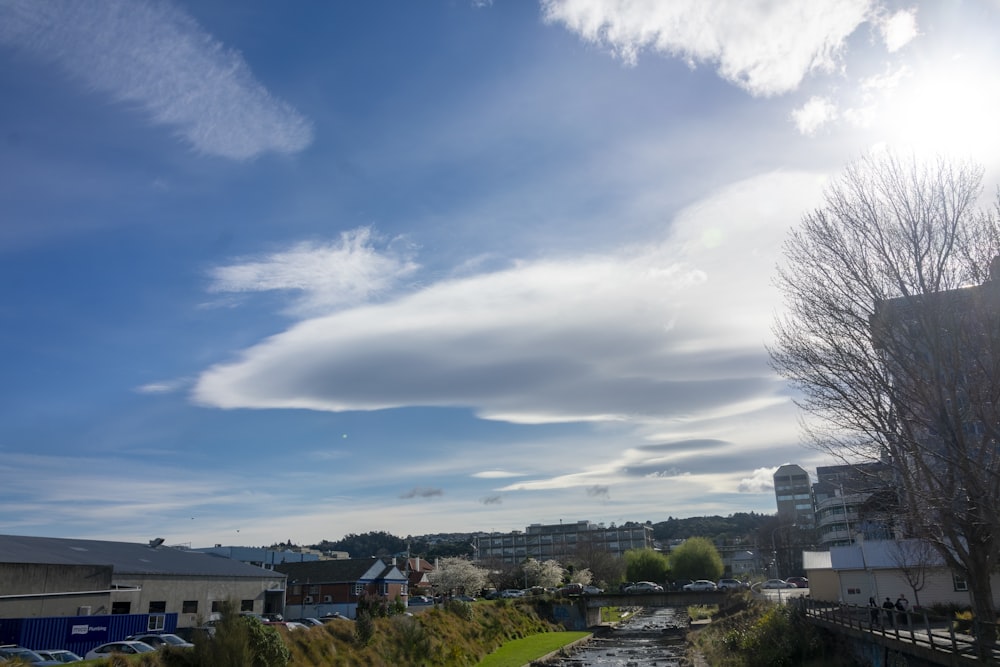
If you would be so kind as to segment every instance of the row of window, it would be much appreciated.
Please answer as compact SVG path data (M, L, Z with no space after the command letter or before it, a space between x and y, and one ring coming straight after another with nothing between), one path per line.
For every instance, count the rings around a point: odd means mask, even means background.
M133 613L131 607L131 601L116 601L112 603L111 614L128 614ZM146 613L151 614L163 614L167 613L167 605L166 601L150 601ZM197 614L199 610L199 600L187 600L182 602L180 613L187 614ZM250 612L254 611L254 599L241 600L240 607L240 611L246 611ZM216 613L221 612L224 601L219 600L211 601L211 611Z

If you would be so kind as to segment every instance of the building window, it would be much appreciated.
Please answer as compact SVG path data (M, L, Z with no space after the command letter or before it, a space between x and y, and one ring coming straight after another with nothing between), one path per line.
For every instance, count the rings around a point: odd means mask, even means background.
M314 585L309 587L309 591L308 589L309 594L316 595L320 594L321 590L321 586L319 585Z
M152 632L162 632L165 628L165 614L152 614L148 616L147 631Z
M131 613L131 603L128 601L120 601L116 602L113 602L111 612L113 614L127 614Z
M254 599L245 599L241 601L241 605L240 610L243 612L254 612Z
M198 600L186 600L182 602L182 613L189 614L196 614L198 611Z
M211 603L211 611L214 613L221 613L223 610L223 601L219 600L213 600Z
M148 611L149 614L162 614L166 612L166 601L150 601Z
M353 594L356 596L360 596L364 593L365 589L365 584L360 582L354 583Z
M968 583L966 579L962 575L957 573L953 573L953 578L954 590L959 592L963 592L968 591Z

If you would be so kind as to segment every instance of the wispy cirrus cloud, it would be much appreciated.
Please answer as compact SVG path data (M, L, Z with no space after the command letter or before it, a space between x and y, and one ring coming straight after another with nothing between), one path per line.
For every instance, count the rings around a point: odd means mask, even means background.
M111 96L115 100L142 109L154 124L172 127L181 138L198 152L239 160L250 159L264 152L295 153L310 145L313 135L311 123L284 101L273 96L255 77L242 55L220 43L183 10L166 0L106 0L94 3L69 3L56 0L1 0L0 5L0 43L55 63L85 87Z
M439 488L434 488L416 487L398 497L404 499L440 497L444 495L444 491Z
M699 63L715 63L720 76L755 95L776 95L794 90L811 71L832 71L838 66L846 40L858 26L872 17L873 0L812 0L808 2L750 3L715 0L542 0L542 11L546 21L563 25L586 40L606 48L627 64L634 64L644 49L684 59L692 67ZM903 19L893 20L892 34L903 38Z
M370 228L359 228L341 234L337 242L323 243L308 242L296 244L292 248L257 257L239 259L232 264L212 269L209 291L216 293L251 293L269 291L291 291L300 295L287 310L296 315L312 315L328 313L341 306L360 303L379 295L396 286L399 281L415 272L418 266L396 247L379 247Z

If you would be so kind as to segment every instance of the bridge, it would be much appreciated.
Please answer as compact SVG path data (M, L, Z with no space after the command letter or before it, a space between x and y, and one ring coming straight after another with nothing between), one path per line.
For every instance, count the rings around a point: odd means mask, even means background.
M729 596L727 592L675 591L669 592L635 594L611 593L576 595L557 599L553 605L555 617L569 630L584 630L601 624L600 609L606 607L663 607L686 608L693 605L716 605L725 606Z
M633 594L619 593L608 593L585 595L578 596L579 599L585 602L587 608L638 606L647 607L686 607L696 605L724 605L729 594L725 591L669 591L665 592Z
M902 618L895 611L888 624L882 615L877 623L872 623L868 607L820 601L807 598L798 598L795 602L803 612L808 622L843 637L853 653L868 664L880 667L892 664L906 664L912 667L930 667L939 665L954 667L990 664L1000 664L1000 651L995 647L991 648L992 658L984 662L977 658L976 639L971 636L957 632L948 620L931 619L925 612L907 611Z

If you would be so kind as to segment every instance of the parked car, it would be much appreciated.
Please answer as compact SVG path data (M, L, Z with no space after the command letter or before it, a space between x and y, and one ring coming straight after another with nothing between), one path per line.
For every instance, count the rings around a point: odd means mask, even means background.
M118 653L126 655L133 655L157 651L151 646L141 641L129 640L123 640L112 642L104 643L87 652L85 656L85 660L92 660L109 657L114 653Z
M786 579L786 583L790 583L799 588L809 588L809 583L807 578L799 576L794 576Z
M156 649L160 649L166 646L171 646L181 648L190 648L195 645L175 634L167 633L140 633L126 638L125 639L144 642Z
M275 627L283 627L287 630L291 631L308 629L310 626L297 622L280 620L282 621L264 621L264 625Z
M71 651L63 649L47 649L35 651L41 656L47 660L62 663L66 663L79 662L83 661L84 658Z
M456 595L452 597L452 600L460 601L465 602L473 602L477 599L468 595L463 594L461 595Z
M795 588L796 586L785 581L780 579L769 579L760 585L762 589L782 589Z
M587 595L598 595L604 593L604 590L598 587L591 585L587 585L583 587L583 593Z
M316 618L310 617L304 617L300 618L292 619L292 621L299 623L308 627L321 627L324 625L323 621Z
M434 599L429 596L420 595L409 597L408 602L408 606L421 606L430 605L434 604Z
M633 584L627 587L624 592L630 594L638 594L663 592L663 587L653 582L641 581Z
M327 623L340 620L351 621L355 620L336 612L332 612L323 615L321 619L324 623Z
M716 591L717 587L714 582L707 580L696 580L682 587L684 591Z
M524 596L524 591L520 589L506 589L501 592L501 598L519 598Z
M7 644L5 645L0 645L0 661L5 663L11 660L17 660L25 664L36 666L55 666L63 664L56 660L47 660L36 652L24 647L13 644Z
M744 584L738 580L730 578L723 578L718 581L717 586L717 590L738 590L744 588Z
M584 586L579 583L570 583L557 590L557 595L564 597L567 596L577 596L583 594L584 590Z

